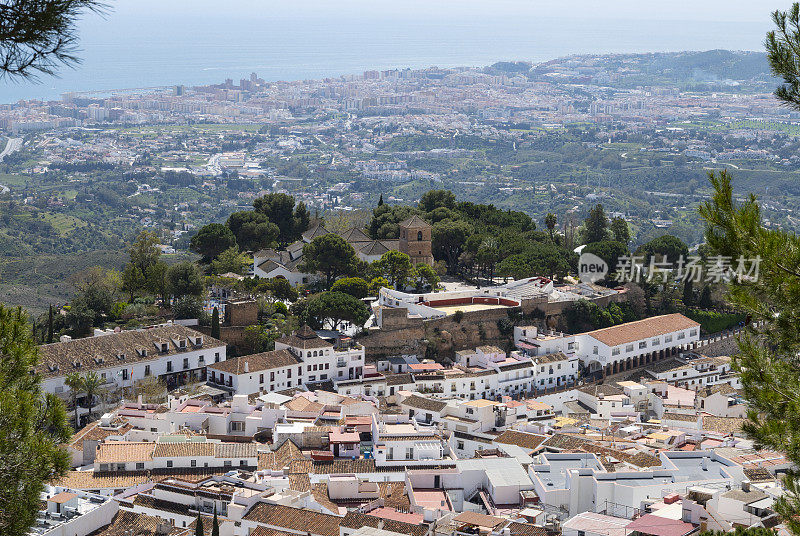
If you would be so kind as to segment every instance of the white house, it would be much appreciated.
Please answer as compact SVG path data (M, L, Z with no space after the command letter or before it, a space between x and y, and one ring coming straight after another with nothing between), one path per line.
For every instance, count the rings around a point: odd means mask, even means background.
M73 372L81 374L93 371L104 381L104 387L133 387L136 381L149 377L159 377L172 387L205 379L207 365L224 362L226 358L226 343L184 326L176 324L146 329L125 331L40 346L40 361L35 370L42 376L43 391L59 394L70 390L64 383L66 376Z
M223 387L236 394L250 394L280 391L305 384L330 380L334 382L353 379L361 377L365 361L365 352L362 346L346 341L333 344L321 338L309 326L304 326L296 334L278 339L275 343L275 350L237 358L209 366L208 380L211 385Z
M94 471L141 471L157 469L190 468L217 468L234 467L255 468L258 464L257 443L226 443L200 436L189 437L181 435L163 436L156 442L136 442L114 441L105 442L98 445L94 463Z
M568 356L576 355L585 369L590 373L614 374L666 358L682 350L689 350L699 338L700 324L679 313L658 316L580 334L549 336L541 343L535 333L528 333L524 330L515 330L515 344L524 350L531 350L542 346L546 347L546 353L561 352Z

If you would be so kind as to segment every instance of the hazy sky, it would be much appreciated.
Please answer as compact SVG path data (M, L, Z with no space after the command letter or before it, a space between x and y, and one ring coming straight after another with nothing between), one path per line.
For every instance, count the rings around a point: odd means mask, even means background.
M546 0L300 0L286 1L264 0L230 0L223 2L216 0L119 0L111 2L117 15L134 16L166 16L227 18L244 16L262 18L281 15L326 15L364 17L386 17L402 15L446 17L450 15L461 17L473 14L477 16L530 16L629 19L654 19L744 22L768 22L771 10L789 8L791 0Z

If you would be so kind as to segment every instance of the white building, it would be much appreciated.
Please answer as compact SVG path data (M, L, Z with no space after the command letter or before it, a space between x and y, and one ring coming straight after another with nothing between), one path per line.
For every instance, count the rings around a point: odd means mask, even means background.
M59 394L69 390L64 382L67 375L74 372L81 374L93 371L102 379L106 388L132 387L138 381L148 377L159 377L169 386L173 387L194 381L201 381L205 379L207 365L224 362L226 358L226 346L223 342L181 325L175 324L147 329L126 331L44 345L40 347L40 361L35 370L42 376L43 391Z
M279 391L306 384L331 380L335 382L355 379L361 377L365 361L365 352L362 346L349 342L338 342L334 344L321 338L309 326L304 326L297 333L277 340L273 351L236 358L209 366L208 380L211 385L223 387L237 394L251 394Z
M675 313L653 317L580 334L570 335L549 336L544 342L539 342L537 333L526 333L523 329L515 330L515 344L526 350L529 345L534 348L546 346L546 353L561 352L568 356L577 356L581 363L588 373L614 374L663 359L673 355L679 351L691 349L694 342L699 340L700 324L680 314Z
M189 437L188 436L161 436L157 442L134 442L112 441L102 443L98 445L94 463L94 471L117 471L124 472L160 469L210 468L224 468L229 467L256 468L258 464L257 444L253 443L226 443L200 436Z

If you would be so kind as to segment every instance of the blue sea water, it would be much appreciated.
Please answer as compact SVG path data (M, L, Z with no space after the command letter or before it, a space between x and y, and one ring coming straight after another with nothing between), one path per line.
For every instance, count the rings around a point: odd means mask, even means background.
M147 12L113 11L105 19L89 16L80 26L82 64L73 69L63 69L58 78L45 78L38 84L0 80L0 104L30 98L56 99L65 92L186 84L205 84L246 77L254 71L267 80L297 80L356 73L371 69L438 66L481 66L504 60L542 61L576 53L616 53L719 49L760 50L769 24L768 16L761 22L725 22L581 18L580 12L567 17L514 16L506 11L501 15L452 12L434 17L396 10L391 14L341 12L329 9L323 13L282 11L270 14L268 2L256 17L224 11L225 2L219 2L220 9L212 14L172 10L162 15L152 5Z

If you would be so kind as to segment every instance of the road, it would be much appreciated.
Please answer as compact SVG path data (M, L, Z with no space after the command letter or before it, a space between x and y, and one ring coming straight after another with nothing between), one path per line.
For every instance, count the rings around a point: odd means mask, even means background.
M8 142L2 152L0 152L0 161L1 163L6 156L15 152L19 150L22 146L23 142L23 138L9 138ZM0 184L0 194L4 194L10 192L10 190L7 186Z

